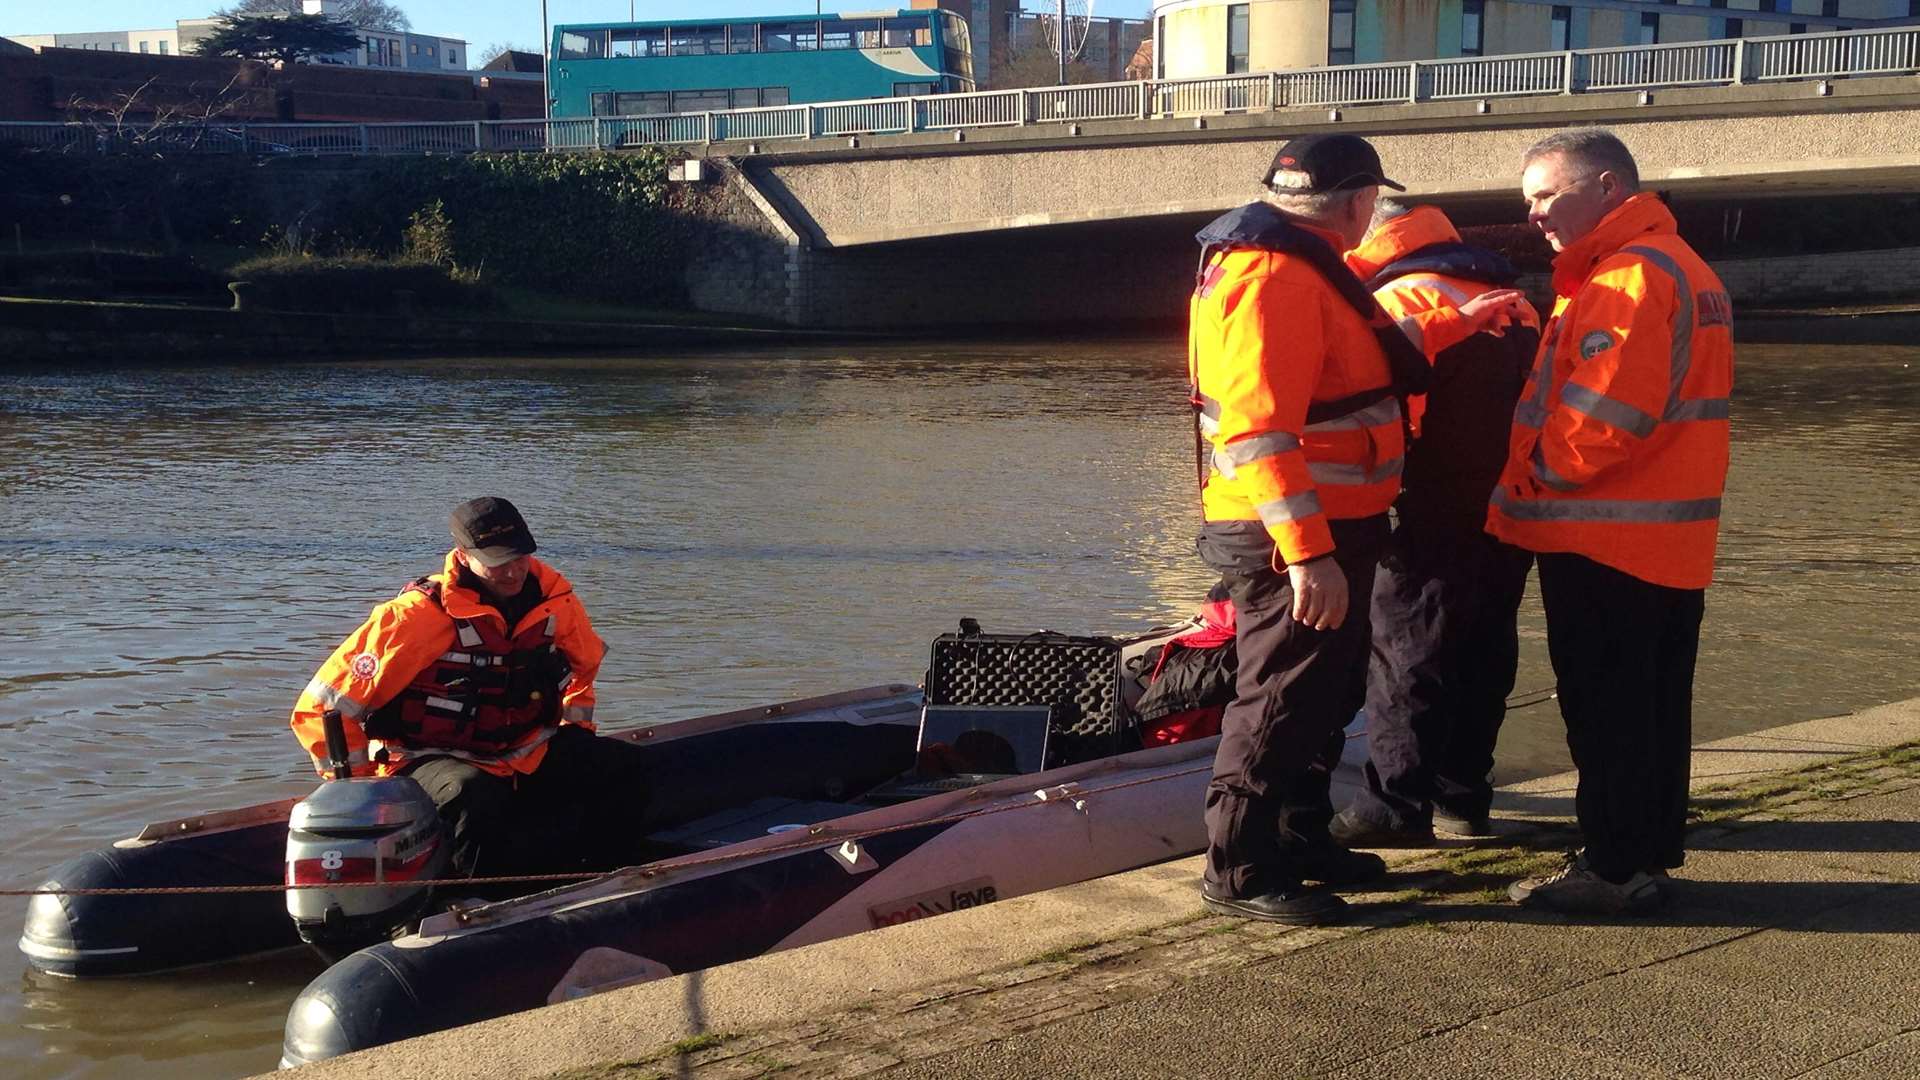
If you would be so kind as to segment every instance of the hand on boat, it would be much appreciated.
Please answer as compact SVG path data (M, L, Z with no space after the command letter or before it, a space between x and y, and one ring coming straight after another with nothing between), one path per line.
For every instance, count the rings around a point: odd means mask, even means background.
M1344 621L1348 610L1349 597L1346 578L1340 566L1331 557L1323 557L1303 563L1289 565L1287 571L1293 594L1292 616L1296 621L1321 631L1337 629Z

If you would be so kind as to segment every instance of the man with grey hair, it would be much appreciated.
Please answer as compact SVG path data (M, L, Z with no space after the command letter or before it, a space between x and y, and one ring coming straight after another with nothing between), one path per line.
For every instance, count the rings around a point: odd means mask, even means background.
M1380 858L1338 846L1330 836L1330 777L1344 747L1343 728L1362 702L1369 636L1367 599L1388 529L1387 511L1399 491L1404 444L1403 396L1424 390L1429 365L1339 258L1365 236L1380 185L1392 186L1373 147L1354 135L1300 137L1283 145L1265 174L1263 198L1224 215L1197 234L1203 250L1190 310L1190 391L1204 522L1197 545L1204 560L1221 574L1236 611L1236 696L1222 716L1222 735L1204 812L1210 841L1202 895L1209 909L1244 917L1306 926L1338 919L1346 903L1324 887L1358 883L1384 871Z
M1552 281L1559 298L1513 422L1506 464L1490 501L1487 528L1496 538L1535 553L1561 709L1579 779L1575 808L1586 847L1557 874L1515 883L1508 892L1518 903L1579 914L1643 913L1668 901L1667 870L1682 865L1691 735L1691 693L1705 590L1711 581L1729 449L1728 402L1733 376L1730 298L1716 275L1678 234L1675 219L1656 194L1640 192L1634 159L1618 138L1602 129L1574 129L1542 139L1523 156L1522 188L1530 219L1557 253Z

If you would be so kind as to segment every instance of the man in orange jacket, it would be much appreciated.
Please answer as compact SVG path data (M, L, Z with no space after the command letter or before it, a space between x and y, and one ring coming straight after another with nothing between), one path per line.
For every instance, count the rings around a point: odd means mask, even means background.
M1453 835L1487 836L1493 753L1518 665L1517 614L1531 560L1529 553L1493 539L1484 532L1485 506L1505 462L1508 427L1539 340L1539 318L1523 299L1511 305L1512 325L1497 324L1459 341L1466 319L1411 329L1435 369L1429 393L1410 400L1416 436L1409 448L1394 529L1371 595L1372 649L1366 696L1368 751L1365 786L1329 828L1336 842L1362 848L1431 845L1436 827ZM1478 297L1509 288L1519 273L1502 254L1465 243L1438 207L1406 208L1382 198L1367 240L1345 258L1388 313L1405 322L1423 314L1458 313Z
M1365 881L1385 869L1380 858L1339 847L1329 836L1329 782L1343 745L1343 729L1362 701L1368 641L1367 597L1388 532L1387 511L1399 490L1403 453L1403 395L1423 389L1431 369L1339 257L1365 235L1380 185L1391 185L1372 146L1356 136L1338 134L1297 138L1282 146L1264 177L1266 196L1223 216L1198 233L1203 255L1190 306L1189 376L1204 520L1198 546L1204 560L1221 574L1236 610L1237 694L1222 716L1222 735L1205 808L1209 845L1202 897L1212 911L1305 926L1338 919L1346 903L1324 887Z
M1572 129L1541 140L1524 155L1522 184L1531 219L1558 253L1554 263L1555 311L1512 426L1508 458L1490 503L1487 527L1495 537L1536 553L1551 655L1572 755L1580 776L1575 805L1586 848L1556 875L1515 883L1509 894L1521 904L1577 913L1638 913L1666 902L1666 870L1682 865L1691 737L1691 693L1705 589L1711 581L1729 449L1728 402L1732 384L1731 303L1720 280L1677 233L1675 220L1657 196L1641 192L1634 158L1617 138L1601 129Z
M634 846L632 825L646 801L646 753L632 743L594 735L594 679L606 651L568 580L533 554L537 546L517 509L505 499L484 496L454 509L449 524L455 543L440 573L420 578L382 605L336 649L296 702L291 727L323 776L329 771L323 719L337 711L346 737L345 754L355 769L413 776L434 800L452 836L454 869L463 874L619 866Z

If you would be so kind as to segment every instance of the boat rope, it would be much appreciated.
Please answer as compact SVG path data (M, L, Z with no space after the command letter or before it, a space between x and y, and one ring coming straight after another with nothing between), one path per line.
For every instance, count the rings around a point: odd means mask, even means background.
M1517 710L1536 706L1557 699L1557 684L1513 695L1506 700L1506 707L1510 710Z
M961 810L947 815L869 828L844 834L829 834L830 823L811 826L794 840L745 851L722 850L709 854L678 857L669 867L644 866L602 871L482 877L465 877L363 882L131 887L0 889L0 896L115 896L221 894L284 892L312 889L383 888L431 886L478 885L569 881L630 876L650 879L694 869L809 850L823 850L822 837L843 844L930 826L952 824L971 818L1030 808L1034 804L1023 801ZM1211 760L1192 768L1109 784L1099 788L1079 788L1060 785L1036 790L1036 797L1078 801L1094 796L1212 771Z

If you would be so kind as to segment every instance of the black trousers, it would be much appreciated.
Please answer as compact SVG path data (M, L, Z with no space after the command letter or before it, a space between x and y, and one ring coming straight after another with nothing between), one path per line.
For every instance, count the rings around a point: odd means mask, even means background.
M1350 607L1340 628L1319 632L1292 619L1293 593L1287 575L1250 558L1230 558L1202 543L1202 553L1222 576L1236 609L1237 693L1223 713L1221 739L1208 792L1205 814L1209 842L1206 879L1213 891L1226 896L1247 897L1298 886L1301 877L1294 857L1303 848L1329 843L1330 782L1344 745L1343 729L1363 702L1369 636L1369 604L1374 572L1390 531L1386 515L1332 523L1336 562L1347 579Z
M1638 871L1679 867L1684 861L1684 833L1690 761L1692 687L1705 592L1657 586L1577 554L1539 554L1539 583L1548 622L1549 648L1572 757L1579 774L1576 809L1590 867L1607 879L1621 883Z
M1483 533L1445 537L1401 526L1395 532L1375 580L1372 596L1372 646L1366 700L1369 753L1365 789L1355 798L1355 812L1398 829L1425 829L1435 805L1461 817L1484 817L1491 805L1494 750L1518 669L1517 614L1532 556Z
M645 852L642 823L650 786L647 751L630 742L598 736L577 726L562 726L552 735L540 766L530 775L496 776L456 757L427 757L404 769L432 796L453 843L453 867L461 875L498 875L611 869L630 864Z

